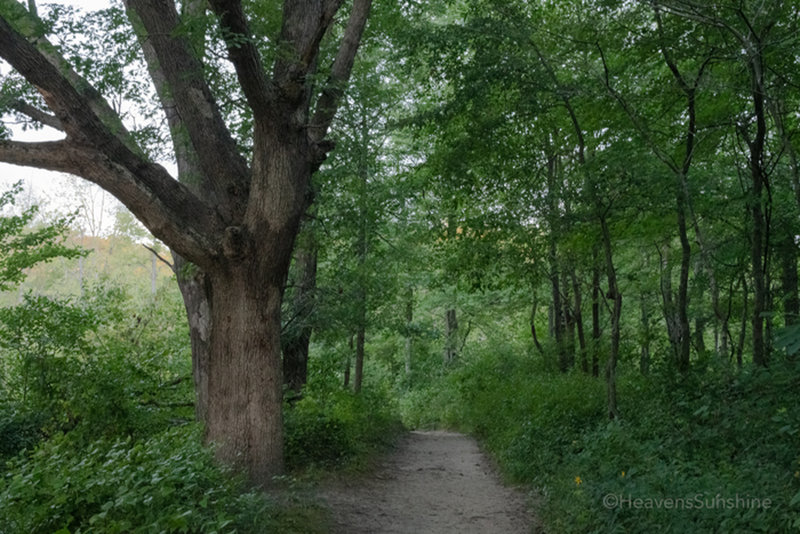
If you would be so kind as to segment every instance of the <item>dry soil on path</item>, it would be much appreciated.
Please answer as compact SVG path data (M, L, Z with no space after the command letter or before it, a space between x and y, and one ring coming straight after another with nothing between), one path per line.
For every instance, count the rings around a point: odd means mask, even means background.
M447 533L470 534L521 534L530 532L531 528L524 495L501 484L494 470L473 439L460 434L436 431L432 432L412 432L405 436L374 472L366 477L331 483L324 488L321 496L331 510L334 534L443 534Z

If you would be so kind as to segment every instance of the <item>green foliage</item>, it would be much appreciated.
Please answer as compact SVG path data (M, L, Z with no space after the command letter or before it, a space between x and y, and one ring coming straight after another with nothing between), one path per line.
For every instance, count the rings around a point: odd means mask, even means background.
M241 481L220 468L213 460L211 451L201 446L201 430L193 424L164 431L142 441L127 439L102 439L91 442L86 447L76 448L67 436L59 436L47 441L28 456L22 456L9 463L0 488L0 516L5 534L27 534L33 532L132 533L169 532L264 532L275 526L274 506L261 492L245 491Z
M285 454L287 467L294 471L312 468L327 468L357 465L377 449L390 443L400 429L399 422L386 392L380 392L367 388L356 394L344 390L312 387L305 390L300 400L287 406L284 411L285 437Z
M71 431L72 439L82 436L90 440L100 436L144 436L163 428L172 420L191 418L193 402L190 375L186 327L183 321L175 321L176 310L180 311L180 304L153 306L135 312L127 294L119 288L99 287L89 290L82 299L58 299L26 295L21 305L0 309L0 359L6 404L0 405L4 418L25 429L25 439L15 437L17 433L4 434L0 444L6 453L16 452L15 446L30 446L34 436L43 436L60 430ZM39 428L33 433L30 421L35 421ZM20 414L37 414L32 419Z
M0 409L0 459L11 457L21 450L34 447L42 438L42 428L47 424L47 419L42 412L36 412L18 404L5 402Z
M31 226L38 212L38 208L34 206L24 210L18 215L0 215L0 292L14 287L25 279L25 270L38 263L47 262L59 257L72 258L85 255L85 251L78 248L66 246L64 242L69 231L70 218L61 218L50 224L37 227ZM14 205L15 198L22 190L21 184L17 183L11 190L0 195L0 211L4 211Z

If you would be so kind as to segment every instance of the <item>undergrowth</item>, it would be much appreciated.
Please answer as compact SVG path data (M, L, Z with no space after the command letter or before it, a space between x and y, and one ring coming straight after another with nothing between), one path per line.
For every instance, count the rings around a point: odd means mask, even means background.
M202 444L202 429L193 421L193 398L188 336L178 301L137 307L119 289L99 288L80 299L26 298L20 306L3 309L0 318L0 394L0 534L75 533L251 533L312 534L325 531L326 512L307 498L297 475L358 465L396 434L400 424L385 391L367 389L358 396L331 382L309 385L298 402L284 405L286 463L290 474L276 481L276 491L253 489L240 477L213 460L213 451Z

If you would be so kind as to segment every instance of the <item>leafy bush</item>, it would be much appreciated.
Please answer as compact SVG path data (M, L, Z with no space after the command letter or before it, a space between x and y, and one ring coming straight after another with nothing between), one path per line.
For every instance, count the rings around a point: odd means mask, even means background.
M176 307L167 302L159 306L152 305L139 309L132 307L128 295L119 288L101 285L87 290L85 297L74 299L26 295L21 305L0 309L0 366L3 372L4 396L15 405L25 406L25 411L36 414L39 436L71 430L73 441L80 434L91 440L99 436L128 436L142 438L164 429L175 419L190 419L193 414L193 397L187 332L164 319ZM17 447L34 445L31 438L38 433L28 431L26 440L17 440ZM3 449L14 454L13 439L4 439Z
M287 405L284 413L286 465L291 471L314 467L334 467L363 458L372 450L391 441L400 428L397 417L391 408L391 402L386 394L364 389L359 395L344 390L321 391L310 388L304 392L304 397L292 405Z
M15 404L11 403L0 406L0 460L15 455L21 450L35 446L42 438L41 430L45 422L45 418L40 413L22 409Z
M0 521L6 534L27 534L33 532L130 533L169 532L266 532L275 523L274 508L263 493L245 491L241 481L220 468L213 460L211 452L200 445L200 431L194 424L165 431L143 441L127 439L98 440L83 448L76 448L66 435L45 442L30 455L22 456L11 462L0 486Z

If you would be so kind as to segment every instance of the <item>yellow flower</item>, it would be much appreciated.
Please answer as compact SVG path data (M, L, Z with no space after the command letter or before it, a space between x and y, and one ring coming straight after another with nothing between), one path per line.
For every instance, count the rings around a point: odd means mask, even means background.
M621 472L621 477L623 477L624 478L626 474L626 472L624 471Z
M581 477L577 476L576 476L574 480L577 486L581 485L582 481Z

